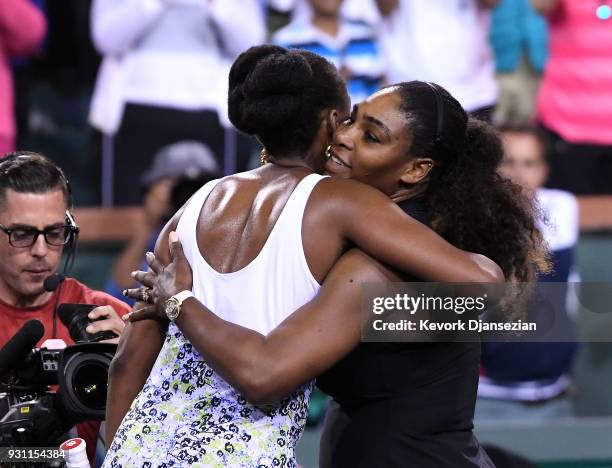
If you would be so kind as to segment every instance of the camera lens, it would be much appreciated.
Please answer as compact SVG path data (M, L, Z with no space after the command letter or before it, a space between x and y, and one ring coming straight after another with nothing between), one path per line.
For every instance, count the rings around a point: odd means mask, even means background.
M58 393L61 397L63 407L82 420L89 419L104 419L108 381L108 371L113 354L108 351L113 345L86 343L66 348L59 379L60 389Z
M108 366L105 366L98 362L90 361L82 364L76 369L73 375L72 387L76 396L84 406L93 409L100 410L105 408L107 392L107 378Z

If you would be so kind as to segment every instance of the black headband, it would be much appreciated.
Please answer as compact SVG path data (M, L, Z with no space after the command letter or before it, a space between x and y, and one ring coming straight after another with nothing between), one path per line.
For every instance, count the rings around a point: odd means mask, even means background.
M429 82L425 82L433 91L436 103L436 118L437 122L435 140L434 139L435 144L439 144L441 140L441 135L443 127L444 120L443 109L443 104L442 97L439 91L438 86Z

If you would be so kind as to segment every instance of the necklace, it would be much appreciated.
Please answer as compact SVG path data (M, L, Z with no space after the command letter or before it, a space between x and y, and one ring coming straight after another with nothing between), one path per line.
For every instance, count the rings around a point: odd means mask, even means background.
M265 149L262 149L260 155L260 160L263 166L268 163L273 164L278 167L290 169L288 168L304 168L312 171L312 168L307 165L307 163L284 164L274 160L274 156L269 154Z

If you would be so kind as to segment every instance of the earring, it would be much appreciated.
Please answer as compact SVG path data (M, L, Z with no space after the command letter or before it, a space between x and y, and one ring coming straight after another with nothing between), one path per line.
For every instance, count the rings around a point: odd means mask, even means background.
M326 159L330 159L332 157L331 152L332 144L328 145L324 152Z
M260 153L260 161L261 165L264 165L268 163L269 161L269 156L265 148L263 148Z

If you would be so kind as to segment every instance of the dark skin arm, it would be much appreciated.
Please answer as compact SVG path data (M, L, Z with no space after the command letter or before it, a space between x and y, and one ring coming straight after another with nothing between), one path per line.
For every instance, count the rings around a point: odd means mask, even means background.
M106 429L105 438L107 451L110 446L116 431L134 399L142 388L157 357L165 336L165 326L156 319L127 324L120 340L118 348L109 368L106 413Z
M495 283L504 281L503 273L495 263L483 256L458 249L443 239L430 228L408 216L387 196L378 190L353 180L325 179L319 183L307 205L306 211L308 215L310 203L318 203L318 209L314 212L311 226L324 232L336 234L336 236L326 235L330 245L333 238L345 239L372 257L403 272L426 281L442 282ZM311 251L328 247L322 246L310 245ZM308 253L310 239L305 239L305 249ZM473 292L479 295L477 283Z
M105 435L106 449L110 447L117 429L132 403L142 388L154 364L163 344L167 328L167 321L162 319L128 323L120 339L116 353L110 365L108 387L106 411L106 431ZM163 229L158 239L155 250L156 255L160 260L170 263L168 244L168 233L176 228L182 209ZM137 303L134 307L134 311L147 306L145 303Z
M320 182L308 201L316 207L309 214L309 232L323 232L327 242L323 243L314 235L305 240L305 250L312 252L328 249L321 257L327 255L333 258L338 256L337 252L346 251L346 241L356 244L368 254L415 276L432 281L451 282L503 282L503 276L498 266L485 257L465 252L457 249L442 239L429 228L409 217L386 196L377 190L355 181L334 179L327 179ZM145 345L156 357L161 347L161 340L148 340L143 336L142 340L135 341L134 346L142 352ZM142 387L144 380L131 379L132 391L131 401ZM168 226L162 233L158 245L166 245ZM123 353L125 360L141 365L130 357L128 353ZM191 280L181 289L174 290L173 294L184 289L191 289ZM327 274L319 271L317 277L323 277ZM114 435L116 424L108 433ZM176 214L174 223L179 219L180 214ZM164 258L159 258L163 264L167 264ZM314 240L315 245L306 245ZM109 399L109 404L115 403Z
M251 403L260 404L279 400L332 366L359 344L361 332L360 312L361 284L368 282L386 282L397 278L379 263L357 249L352 249L341 257L332 269L316 297L296 311L266 336L252 330L221 319L193 297L184 301L176 324L209 364L225 379L241 392ZM138 272L138 279L151 286L158 305L164 304L168 296L191 287L191 274L178 241L170 244L174 262L166 269L154 258L150 266L157 274ZM130 319L137 323L144 318L158 317L164 314L162 307L151 306L145 311L132 313ZM129 290L129 296L138 297L141 289Z

